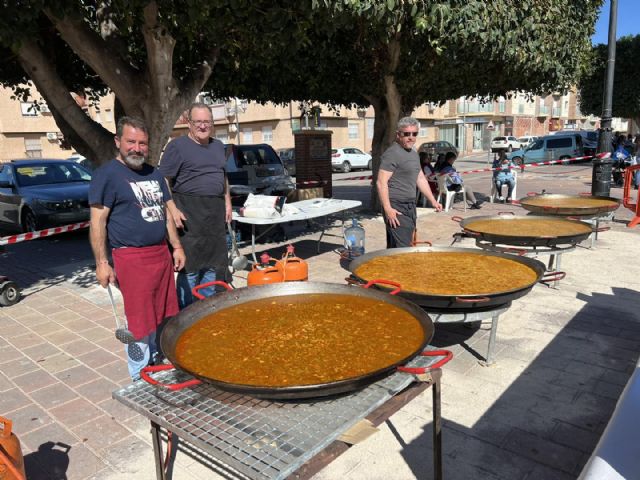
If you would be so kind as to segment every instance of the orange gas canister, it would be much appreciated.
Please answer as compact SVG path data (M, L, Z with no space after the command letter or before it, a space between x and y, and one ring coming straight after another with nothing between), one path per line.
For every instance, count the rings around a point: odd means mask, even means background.
M279 261L270 257L266 252L260 258L260 263L254 265L247 278L247 282L248 286L257 285L277 283L284 281L284 273L281 261Z
M19 441L16 435L12 433L12 421L0 416L0 480L23 480L26 478L24 466L24 461Z
M307 262L300 258L295 256L293 245L288 245L286 253L283 256L282 263L284 267L284 281L308 281L308 266Z

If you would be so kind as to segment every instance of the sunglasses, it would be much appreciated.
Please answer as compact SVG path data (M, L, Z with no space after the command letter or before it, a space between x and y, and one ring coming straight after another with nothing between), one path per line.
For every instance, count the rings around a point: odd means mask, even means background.
M401 136L405 137L409 137L409 136L413 137L417 137L418 136L418 132L398 132Z

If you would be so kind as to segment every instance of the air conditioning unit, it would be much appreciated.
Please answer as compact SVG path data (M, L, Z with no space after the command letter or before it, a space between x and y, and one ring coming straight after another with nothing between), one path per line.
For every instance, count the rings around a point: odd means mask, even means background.
M58 134L55 132L47 132L46 135L47 140L52 141L57 141L58 139Z
M39 108L41 113L49 113L50 111L48 105L45 103L41 104L40 104Z

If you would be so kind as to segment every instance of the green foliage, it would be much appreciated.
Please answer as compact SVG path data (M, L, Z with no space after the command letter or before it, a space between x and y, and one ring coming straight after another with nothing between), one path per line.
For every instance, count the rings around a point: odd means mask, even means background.
M616 53L612 105L612 113L613 117L634 118L640 117L640 91L637 80L640 76L640 35L622 37L616 43ZM590 68L581 78L578 85L581 109L583 113L591 114L599 116L603 113L603 99L607 60L608 56L607 45L601 44L593 47Z

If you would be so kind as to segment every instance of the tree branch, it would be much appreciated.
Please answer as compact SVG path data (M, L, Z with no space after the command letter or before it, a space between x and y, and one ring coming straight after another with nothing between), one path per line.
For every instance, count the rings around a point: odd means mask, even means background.
M119 55L115 41L112 49L111 42L103 39L90 29L82 19L71 18L68 14L62 18L56 17L50 9L45 9L44 12L64 40L84 62L88 64L98 75L116 94L121 100L129 112L129 106L137 104L136 100L140 95L140 90L132 88L132 85L143 85L139 80L139 73Z

